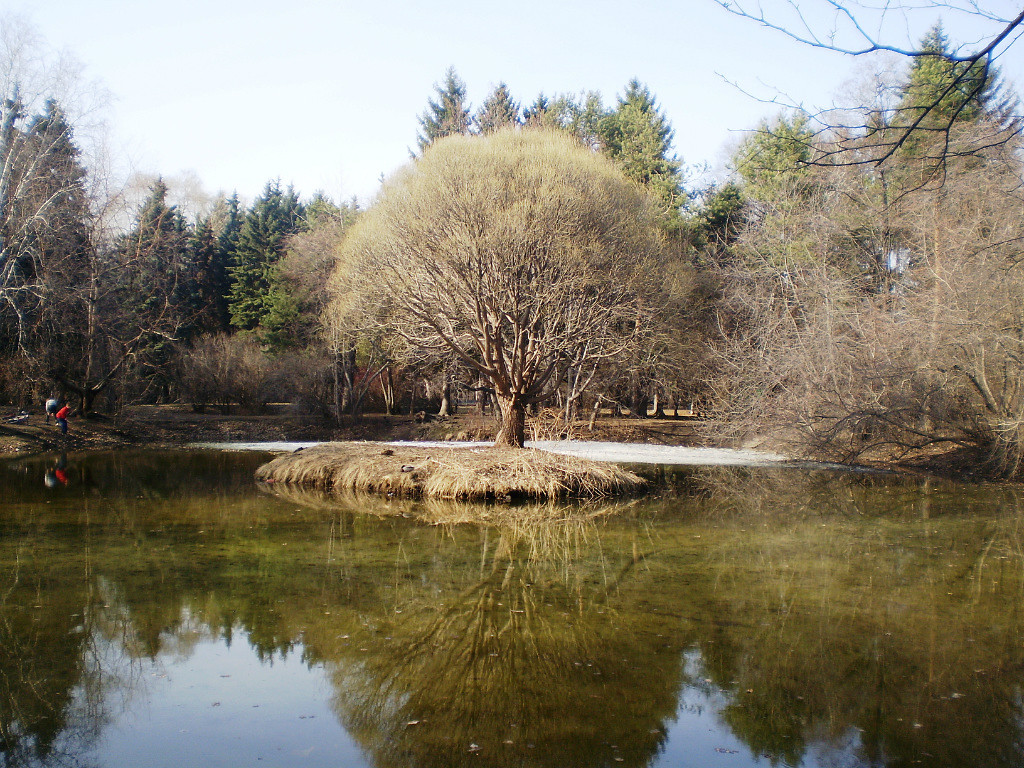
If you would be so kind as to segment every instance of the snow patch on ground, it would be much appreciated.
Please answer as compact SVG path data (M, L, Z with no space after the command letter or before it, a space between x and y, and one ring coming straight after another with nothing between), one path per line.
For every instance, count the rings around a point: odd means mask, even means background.
M768 452L738 449L708 448L604 442L566 441L536 441L534 447L556 453L561 453L601 461L632 463L708 465L733 465L760 466L788 461L785 456Z
M527 441L526 446L551 452L607 462L682 465L766 466L786 462L787 458L781 455L767 452L741 449L703 448L607 442L575 441ZM290 452L319 444L315 442L229 442L225 443L196 443L189 446L195 448L247 451ZM486 448L492 444L485 442L396 441L388 444L423 448L446 447Z
M307 448L320 444L319 442L300 442L272 441L260 442L254 441L252 442L199 442L187 444L185 448L209 450L240 451L261 451L278 453L283 452L293 452L300 449Z

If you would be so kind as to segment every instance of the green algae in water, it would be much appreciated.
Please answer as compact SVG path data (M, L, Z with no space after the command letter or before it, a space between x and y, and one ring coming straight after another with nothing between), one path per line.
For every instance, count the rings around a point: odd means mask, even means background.
M252 472L266 457L253 454L147 452L46 458L0 468L0 765L662 766L835 765L1015 766L1024 763L1019 692L1024 669L1024 550L1020 489L791 469L677 470L661 495L615 509L616 515L514 527L426 526L404 517L363 514L358 500L269 496L252 483Z

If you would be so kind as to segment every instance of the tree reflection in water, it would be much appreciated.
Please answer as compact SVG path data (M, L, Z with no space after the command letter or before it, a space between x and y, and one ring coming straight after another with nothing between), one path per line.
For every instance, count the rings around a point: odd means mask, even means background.
M326 651L335 685L335 706L341 720L379 766L538 765L607 765L617 758L625 765L646 766L664 743L666 722L674 716L681 682L682 649L667 641L667 632L637 631L620 602L618 572L633 566L605 556L598 545L599 533L591 520L562 520L524 530L485 530L479 542L479 570L452 580L441 596L428 591L402 601L402 607Z
M122 459L82 461L70 486L47 496L41 461L17 498L19 473L0 490L0 765L87 765L89 749L139 690L141 660L188 657L196 641L245 639L263 660L293 654L329 674L336 716L376 766L541 765L671 765L687 754L674 724L713 702L701 725L738 737L749 749L745 764L882 765L1016 766L1023 763L1020 693L1024 670L1024 550L1020 490L808 472L713 470L687 473L659 498L634 504L609 517L598 507L552 517L552 508L523 509L531 524L424 526L401 515L452 516L453 510L292 493L284 499L260 495L249 483L223 481L223 472L252 471L224 462L214 470L197 463L175 473L151 455L133 473Z

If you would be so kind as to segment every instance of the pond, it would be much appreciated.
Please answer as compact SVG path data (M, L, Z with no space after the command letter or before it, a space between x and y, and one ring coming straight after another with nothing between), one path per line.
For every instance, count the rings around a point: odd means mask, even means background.
M0 465L0 766L539 766L1019 766L1024 764L1024 496L1019 488L793 468L651 468L664 487L654 498L617 504L612 515L515 527L426 526L407 516L412 504L301 493L267 494L251 478L265 454L185 451L40 457Z

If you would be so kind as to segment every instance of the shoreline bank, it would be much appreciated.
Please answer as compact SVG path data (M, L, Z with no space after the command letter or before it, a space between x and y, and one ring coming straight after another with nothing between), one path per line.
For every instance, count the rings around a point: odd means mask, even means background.
M134 448L176 449L198 444L288 443L311 444L336 441L422 442L490 442L497 427L493 419L462 413L452 417L423 420L407 415L370 415L338 426L320 417L283 412L264 414L197 414L184 405L134 407L117 416L98 416L86 419L71 418L68 435L62 436L54 423L47 425L41 408L16 424L8 420L15 414L0 412L0 460L9 460L41 453L80 452ZM729 446L709 444L699 436L699 422L686 417L637 419L606 417L599 419L591 432L585 424L576 425L569 437L598 451L601 444L626 444L642 446L654 456L664 450L689 449L708 458L684 463L723 464L722 456L714 456L716 448L731 454L744 451ZM861 461L856 467L873 471L887 471L975 482L987 479L974 474L970 459L950 452L924 456ZM674 463L671 458L637 459L605 455L598 457L605 461ZM752 452L759 455L775 453L769 445ZM792 464L804 462L807 457L794 457ZM559 438L538 443L565 442Z

